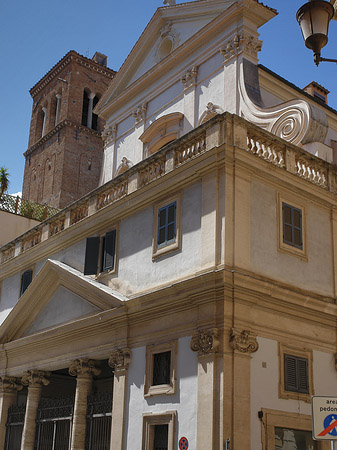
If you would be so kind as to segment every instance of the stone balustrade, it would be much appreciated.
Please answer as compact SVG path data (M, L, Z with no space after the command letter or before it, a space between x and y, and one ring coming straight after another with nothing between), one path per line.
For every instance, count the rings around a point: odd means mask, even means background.
M0 262L4 264L22 253L52 237L63 232L101 210L162 177L167 173L180 167L199 157L216 146L228 144L241 151L245 151L251 155L290 173L329 192L337 194L337 170L334 166L252 124L244 119L227 113L216 116L196 129L179 139L167 144L159 151L132 167L128 170L40 224L20 237L0 248Z

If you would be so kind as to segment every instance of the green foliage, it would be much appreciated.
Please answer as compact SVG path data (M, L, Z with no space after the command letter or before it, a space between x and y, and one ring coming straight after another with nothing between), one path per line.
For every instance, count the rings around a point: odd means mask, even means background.
M0 167L0 197L8 190L9 184L9 177L10 175L8 171L9 170L4 167Z

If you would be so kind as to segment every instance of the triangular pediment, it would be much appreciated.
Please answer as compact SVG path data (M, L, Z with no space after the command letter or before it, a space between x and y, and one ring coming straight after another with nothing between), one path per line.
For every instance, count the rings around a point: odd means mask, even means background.
M106 111L109 107L109 103L141 78L153 74L154 67L161 65L166 60L165 51L172 57L184 44L188 42L218 16L234 3L236 0L201 0L192 2L179 4L174 6L158 8L156 12L140 37L96 107L96 111L100 114L104 116ZM170 46L169 41L172 41L172 49L165 48L166 44Z
M48 260L16 304L0 327L0 342L7 342L51 328L57 327L79 319L105 311L121 307L127 298L121 294L89 277L85 276L77 270L59 261Z

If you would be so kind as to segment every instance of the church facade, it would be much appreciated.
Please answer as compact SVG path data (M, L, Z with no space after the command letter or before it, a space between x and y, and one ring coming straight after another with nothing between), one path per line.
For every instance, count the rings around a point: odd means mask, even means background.
M0 378L0 449L151 450L185 448L211 450L329 449L330 442L314 442L311 437L311 395L334 395L337 383L336 361L337 233L335 144L337 140L337 113L313 92L323 95L319 85L312 85L310 93L300 90L257 63L262 44L257 30L276 15L276 11L255 0L203 0L177 4L173 1L158 9L122 66L91 111L104 123L102 165L97 187L34 228L0 248Z

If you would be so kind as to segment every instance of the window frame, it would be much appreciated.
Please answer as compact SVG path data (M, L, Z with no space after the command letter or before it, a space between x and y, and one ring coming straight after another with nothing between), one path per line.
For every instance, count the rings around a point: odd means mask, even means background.
M306 228L306 210L304 205L299 202L294 198L286 197L278 193L278 222L279 226L278 239L278 250L283 253L287 253L298 257L303 260L308 261L307 251ZM302 247L295 245L297 244L292 244L284 240L284 224L283 204L301 212L301 229Z
M176 376L177 354L177 340L169 342L160 344L156 344L152 345L146 347L146 367L145 372L144 393L144 397L149 397L155 395L171 395L176 393ZM168 384L153 385L153 377L154 359L154 355L160 353L164 353L167 352L171 352L170 369L170 383Z
M281 411L262 408L262 414L263 412L262 421L263 425L262 430L262 449L265 450L275 448L275 428L286 428L295 430L308 431L312 432L312 419L311 415ZM318 450L330 450L330 442L326 441L316 441Z
M95 236L87 237L85 254L84 267L83 271L84 275L92 275L98 278L102 277L116 273L117 269L118 242L119 228L119 223L114 225L101 231ZM89 272L85 270L86 268L87 254L88 238L97 239L98 244L98 248L96 248L97 258L97 265L95 274L91 269ZM104 249L106 237L109 233L112 233L115 232L114 251L114 255L113 257L114 263L112 268L104 268L104 264L105 256Z
M181 248L181 212L182 194L180 193L176 195L162 201L154 206L154 217L153 224L154 222L153 233L153 245L152 243L153 250L152 259L155 259L161 256L170 252L175 251ZM158 245L159 222L158 217L159 211L166 207L168 207L174 203L176 203L175 216L175 238L167 242Z
M313 355L312 350L286 345L279 343L279 367L280 371L279 376L279 398L301 400L310 404L311 398L314 394L313 381ZM285 355L293 356L293 357L307 360L308 391L307 393L294 391L286 389L285 370Z
M22 272L21 270L20 277L20 282L19 299L25 293L29 286L32 282L34 277L35 269L35 267L27 267L29 268L25 268ZM24 291L22 293L22 288L23 278L24 274L28 272L31 272L31 280L30 282Z
M167 411L163 413L143 413L143 422L142 445L142 450L153 450L154 428L157 425L168 425L168 450L174 450L175 438L175 433L177 412L175 411Z

